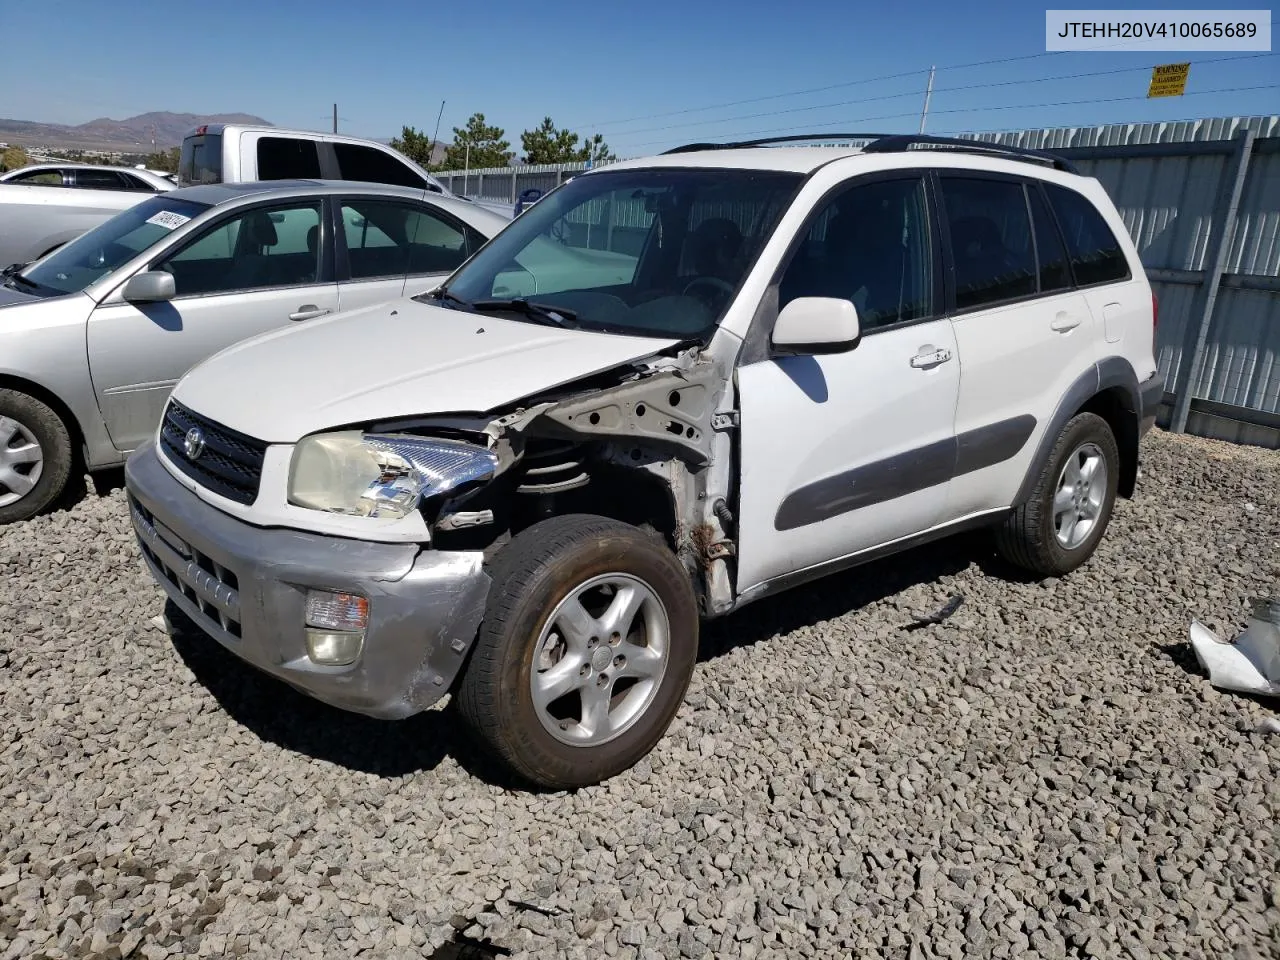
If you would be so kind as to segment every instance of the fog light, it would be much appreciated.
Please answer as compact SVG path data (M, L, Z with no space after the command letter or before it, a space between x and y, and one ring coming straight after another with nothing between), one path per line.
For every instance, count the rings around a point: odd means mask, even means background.
M307 597L305 619L308 653L311 660L318 664L338 666L354 663L360 655L368 619L368 599L358 595L315 590L309 590Z
M362 632L348 632L330 631L308 628L306 632L307 638L308 655L312 661L318 664L336 666L349 665L357 660L361 651L364 637Z

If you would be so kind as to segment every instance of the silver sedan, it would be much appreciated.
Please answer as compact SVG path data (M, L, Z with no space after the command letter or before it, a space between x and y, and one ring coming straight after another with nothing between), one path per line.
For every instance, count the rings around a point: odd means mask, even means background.
M349 182L275 181L267 183L205 185L167 192L148 198L45 257L0 279L0 525L29 517L59 498L74 468L94 470L120 465L136 446L155 431L171 388L193 365L240 340L278 328L428 290L435 286L510 221L474 204L421 190ZM236 385L241 390L271 389L266 383ZM370 349L395 349L395 344L370 343Z

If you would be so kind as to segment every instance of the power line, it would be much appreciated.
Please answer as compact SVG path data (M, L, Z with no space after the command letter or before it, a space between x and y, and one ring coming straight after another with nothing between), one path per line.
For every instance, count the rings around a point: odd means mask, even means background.
M606 120L578 126L595 128L688 114L816 93L902 78L924 76L929 69L921 68L915 70L848 81L824 86L671 111L662 112L623 119ZM1131 41L1121 41L1116 43L1063 51L1043 51L1038 53L937 66L938 71L954 71L1059 56L1064 54L1103 51L1126 45ZM1270 22L1273 26L1280 23L1279 18ZM1222 59L1250 59L1243 57ZM1144 52L1140 51L1119 51L1124 52Z
M944 110L931 110L930 115L946 115L1017 109L1031 109L1137 101L1148 99L1145 95L1065 101L959 108ZM738 138L748 138L838 126L847 126L876 121L919 117L917 110L907 113L863 117L802 125L726 134ZM1217 89L1184 93L1183 97L1276 89L1280 89L1280 83ZM666 143L666 139L634 145L629 149L635 150Z
M917 97L920 91L913 90L902 93L798 107L791 107L773 111L713 119L709 119L619 132L612 135L615 139L623 139L635 135L719 124L745 120L842 107L865 103ZM1001 81L945 87L934 87L933 94L984 89L1112 75L1150 70L1155 65L1149 65L1053 76L1014 81ZM1191 62L1195 65L1280 56L1280 53L1263 53L1244 57L1223 57Z

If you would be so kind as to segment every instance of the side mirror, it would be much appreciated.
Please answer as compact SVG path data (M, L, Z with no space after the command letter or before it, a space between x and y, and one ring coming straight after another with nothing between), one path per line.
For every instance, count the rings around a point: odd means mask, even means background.
M173 299L176 295L175 279L173 275L163 271L147 271L135 275L127 281L122 291L122 298L129 302L148 302L167 301Z
M779 352L797 354L816 354L845 352L854 348L860 339L860 323L855 305L849 300L821 297L800 297L789 302L778 315L772 337L772 344Z

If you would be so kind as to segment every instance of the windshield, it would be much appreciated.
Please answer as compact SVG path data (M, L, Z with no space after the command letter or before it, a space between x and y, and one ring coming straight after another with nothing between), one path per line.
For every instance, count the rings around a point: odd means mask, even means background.
M130 260L178 227L209 209L210 205L171 198L167 195L150 198L122 212L60 248L49 256L20 273L20 277L35 287L23 287L29 291L46 297L78 292Z
M802 180L799 174L721 169L683 170L648 169L588 174L563 185L527 209L453 276L441 301L461 308L500 309L496 301L528 300L542 307L563 310L574 327L654 337L701 338L713 332ZM511 316L539 323L538 313L512 303Z

